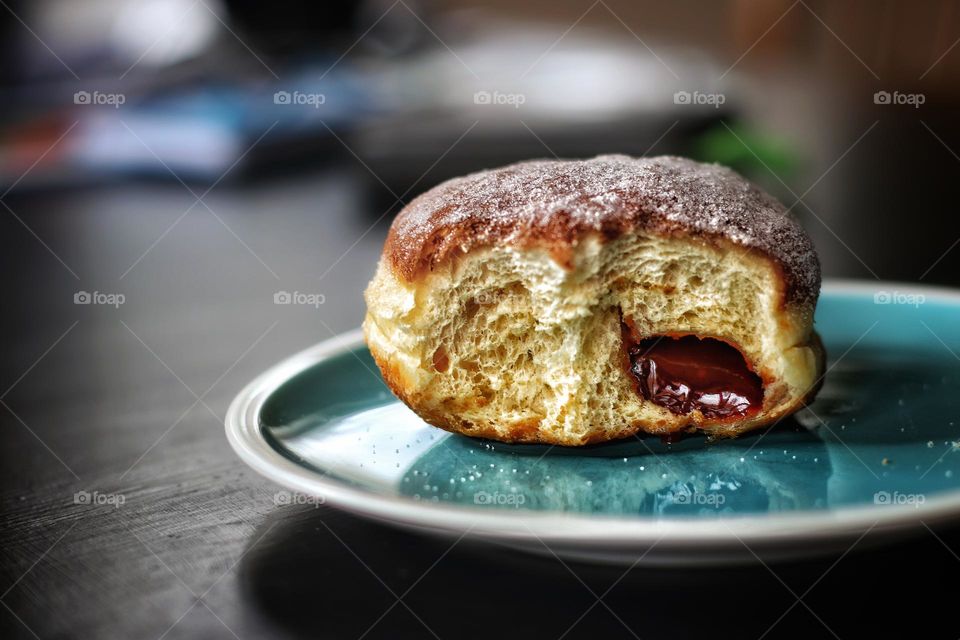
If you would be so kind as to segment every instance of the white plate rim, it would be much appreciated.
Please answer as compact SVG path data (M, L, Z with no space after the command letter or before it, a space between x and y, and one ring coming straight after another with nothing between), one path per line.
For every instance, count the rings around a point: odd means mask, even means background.
M419 501L404 497L376 494L319 474L277 452L259 429L259 414L267 397L293 376L322 361L363 344L362 331L358 328L324 341L283 360L254 379L232 401L225 418L227 440L241 459L257 472L282 486L323 500L325 504L363 516L411 528L500 540L604 549L649 549L656 545L673 551L704 552L733 547L779 546L817 541L858 539L870 531L894 533L924 527L931 524L960 519L960 489L927 499L921 508L911 505L884 505L845 507L828 510L725 517L721 520L629 518L601 515L544 513L519 510L490 510ZM891 289L904 294L923 294L927 300L960 304L960 290L901 282L825 279L823 293L873 295Z

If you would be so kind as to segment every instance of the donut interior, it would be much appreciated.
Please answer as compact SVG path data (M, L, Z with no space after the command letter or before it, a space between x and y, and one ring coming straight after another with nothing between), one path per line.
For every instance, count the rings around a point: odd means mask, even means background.
M471 435L515 442L551 442L574 445L603 441L643 432L666 435L694 429L725 437L759 426L797 409L816 382L822 356L812 329L812 306L792 306L785 301L783 278L776 262L738 246L697 238L634 233L611 239L588 237L560 261L549 247L498 246L469 252L410 282L396 276L383 261L367 293L369 310L365 326L369 346L392 390L430 424Z

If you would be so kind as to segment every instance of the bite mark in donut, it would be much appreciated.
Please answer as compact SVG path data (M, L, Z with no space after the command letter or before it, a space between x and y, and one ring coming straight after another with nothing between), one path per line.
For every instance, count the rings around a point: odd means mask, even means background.
M825 353L812 323L820 286L820 265L809 237L781 203L729 169L674 157L642 158L602 156L586 160L537 160L479 172L440 184L408 204L392 224L379 266L365 294L368 309L363 329L372 355L394 393L429 424L477 438L578 446L627 437L641 432L662 437L701 431L712 437L731 437L775 423L813 400L825 371Z

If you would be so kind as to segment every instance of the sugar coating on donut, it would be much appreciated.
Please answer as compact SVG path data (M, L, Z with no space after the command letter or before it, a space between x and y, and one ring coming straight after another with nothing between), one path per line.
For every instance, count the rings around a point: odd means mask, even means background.
M765 255L776 263L783 277L786 302L814 305L820 289L820 266L812 244L804 230L781 203L727 167L670 156L636 158L620 155L606 155L586 160L535 160L472 174L444 182L416 198L398 215L390 230L384 252L395 275L409 282L449 259L476 248L501 244L523 248L540 245L559 255L572 248L589 233L611 239L635 229L662 235L682 235L724 240Z

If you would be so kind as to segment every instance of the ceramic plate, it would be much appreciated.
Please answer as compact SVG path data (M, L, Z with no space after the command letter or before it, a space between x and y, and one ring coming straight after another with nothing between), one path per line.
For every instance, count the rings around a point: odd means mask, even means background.
M262 474L302 496L392 524L455 537L468 536L568 558L621 563L704 564L792 558L842 552L853 545L879 544L960 515L960 292L884 282L836 282L825 284L815 322L830 354L824 387L812 406L769 430L713 443L698 435L670 445L650 436L579 449L533 445L508 445L448 434L426 424L389 394L357 330L325 342L287 359L255 380L232 402L226 421L228 439L241 458Z

